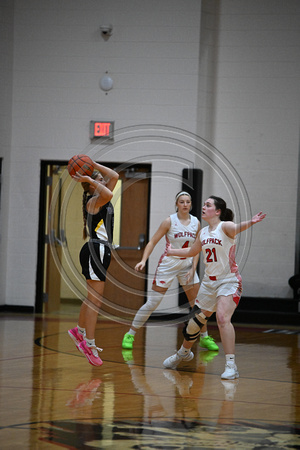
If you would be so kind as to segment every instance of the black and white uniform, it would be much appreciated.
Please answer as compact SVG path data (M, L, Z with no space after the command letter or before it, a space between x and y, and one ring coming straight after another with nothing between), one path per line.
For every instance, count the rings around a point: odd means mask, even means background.
M109 266L111 259L111 246L113 238L114 214L113 205L109 202L102 206L99 212L95 214L91 214L87 212L87 224L90 236L90 240L84 244L80 252L80 261L83 274L87 280L106 281L106 272ZM88 201L91 197L93 196L89 196Z
M200 233L200 238L205 266L205 272L196 301L196 303L201 309L211 311L216 311L217 301L218 296L227 296L232 295L235 303L238 304L242 293L242 280L235 259L236 239L232 239L227 236L222 229L222 224L225 222L220 222L215 230L210 231L208 226L202 229Z
M181 285L186 285L186 274L192 267L193 257L187 258L182 258L175 256L166 256L166 250L162 256L161 256L157 266L154 278L153 283L163 288L169 288L172 282L176 277ZM170 216L171 221L171 225L166 236L166 246L169 242L173 248L176 249L191 247L195 240L197 235L199 220L194 216L190 215L190 223L186 226L181 223L176 212ZM199 283L199 277L195 271L194 279L189 282L189 284L194 284Z

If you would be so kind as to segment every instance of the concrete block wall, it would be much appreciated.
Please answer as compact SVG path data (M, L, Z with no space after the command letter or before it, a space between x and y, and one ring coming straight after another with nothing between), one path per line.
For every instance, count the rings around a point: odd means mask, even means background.
M299 2L295 0L234 0L206 1L190 0L187 4L179 0L126 2L86 0L47 1L33 0L6 0L1 6L9 31L7 45L0 55L9 59L10 67L1 72L11 93L0 106L0 126L2 130L6 120L11 128L5 141L1 137L0 156L3 160L1 216L1 291L0 304L34 307L36 275L40 160L67 160L72 154L83 151L89 144L89 121L100 118L114 120L117 129L144 124L178 128L202 137L217 148L238 174L244 185L253 213L261 209L267 212L268 220L253 230L252 245L243 274L245 296L290 297L292 293L288 286L288 278L294 274L297 188L298 182L299 122ZM165 205L169 204L173 213L174 183L164 185L165 198L163 211L155 200L161 196L162 182L152 184L150 236L167 213ZM230 203L231 197L214 169L204 168L204 196L222 188ZM107 72L113 78L114 88L106 94L99 87L100 78ZM113 23L113 34L107 41L102 38L99 26L106 23ZM151 160L151 151L157 154L159 146L144 145L140 154ZM126 149L126 158L136 158L136 150ZM1 84L1 97L6 92ZM154 255L152 266L157 263Z
M250 1L245 0L227 1L217 2L203 1L201 53L200 58L204 63L200 69L200 97L202 101L205 87L205 110L199 102L200 116L204 119L198 122L198 133L217 147L235 168L243 183L251 204L252 214L264 210L267 214L265 222L254 227L249 256L242 275L245 296L288 297L292 294L288 282L295 269L295 250L299 147L299 105L300 95L299 72L299 46L300 4L296 1ZM214 191L215 177L211 183L205 183L204 188L208 195ZM234 206L227 195L229 205ZM216 191L220 185L215 184Z
M201 10L201 2L191 0L188 10L180 0L163 2L133 1L128 3L116 0L109 2L89 0L45 1L29 0L25 2L16 0L10 2L14 7L12 128L9 172L12 180L6 200L13 207L8 215L8 222L4 232L9 250L6 254L4 264L8 274L4 284L2 304L34 306L39 208L40 160L68 160L70 156L83 151L89 144L89 120L102 119L114 120L117 129L143 123L158 124L196 128L197 108L195 93L197 89L197 65L199 50L199 34ZM99 88L100 79L107 72L114 80L114 88L107 94ZM100 30L100 24L113 23L113 35L107 40L103 39ZM135 157L136 153L128 147L123 155L125 160ZM159 188L154 185L152 196L162 195ZM174 188L166 187L166 191L171 190L172 206L173 211ZM140 150L149 159L147 145ZM7 184L7 171L3 175L3 185ZM114 155L110 155L110 161L114 160ZM2 148L0 154L5 159ZM156 227L158 222L150 225Z
M12 125L12 103L13 81L13 40L14 18L14 6L12 0L5 0L0 3L0 57L1 61L0 68L0 77L1 81L0 94L0 146L1 170L0 213L0 305L5 304L6 298L5 288L6 284L7 264L7 255L9 251L7 243L8 217L9 217L10 205L8 201L9 195L10 165Z

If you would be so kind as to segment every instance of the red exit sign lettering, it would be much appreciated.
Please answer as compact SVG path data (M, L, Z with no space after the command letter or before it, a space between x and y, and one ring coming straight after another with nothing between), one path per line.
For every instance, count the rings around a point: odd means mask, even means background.
M91 139L100 138L107 138L111 139L113 138L114 126L114 122L110 121L91 121L90 126L90 135Z

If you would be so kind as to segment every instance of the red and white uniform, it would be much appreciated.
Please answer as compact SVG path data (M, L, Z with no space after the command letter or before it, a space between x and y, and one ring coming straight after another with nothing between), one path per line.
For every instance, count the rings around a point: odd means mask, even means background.
M242 291L242 282L235 259L236 239L231 239L223 232L222 227L223 222L220 222L215 230L210 231L208 226L202 229L200 233L200 238L205 266L205 273L196 302L201 308L210 311L216 311L217 297L221 295L226 296L233 295L234 301L238 304Z
M164 288L168 288L176 277L181 285L186 285L186 274L191 269L193 258L182 258L175 256L167 256L164 252L159 261L156 270L153 283L156 283L156 285ZM195 216L190 215L190 223L187 225L183 225L179 219L177 213L175 213L170 216L171 221L171 225L166 235L166 246L169 242L173 248L177 249L191 247L196 238L199 222ZM195 271L194 279L188 284L194 284L199 282L199 277Z
M231 277L233 273L238 272L238 267L235 261L235 257L236 239L231 239L223 232L222 227L223 222L220 222L215 230L210 231L208 226L202 229L200 233L200 238L205 266L205 274L209 277L226 278Z

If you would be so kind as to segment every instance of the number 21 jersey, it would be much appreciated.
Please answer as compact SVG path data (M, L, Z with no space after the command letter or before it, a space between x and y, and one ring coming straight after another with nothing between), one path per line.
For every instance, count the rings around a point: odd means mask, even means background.
M200 233L200 238L205 265L205 272L208 277L216 277L217 279L229 277L238 272L238 267L235 261L236 239L231 239L223 232L222 227L223 222L220 222L215 230L209 232L209 226L203 228Z

